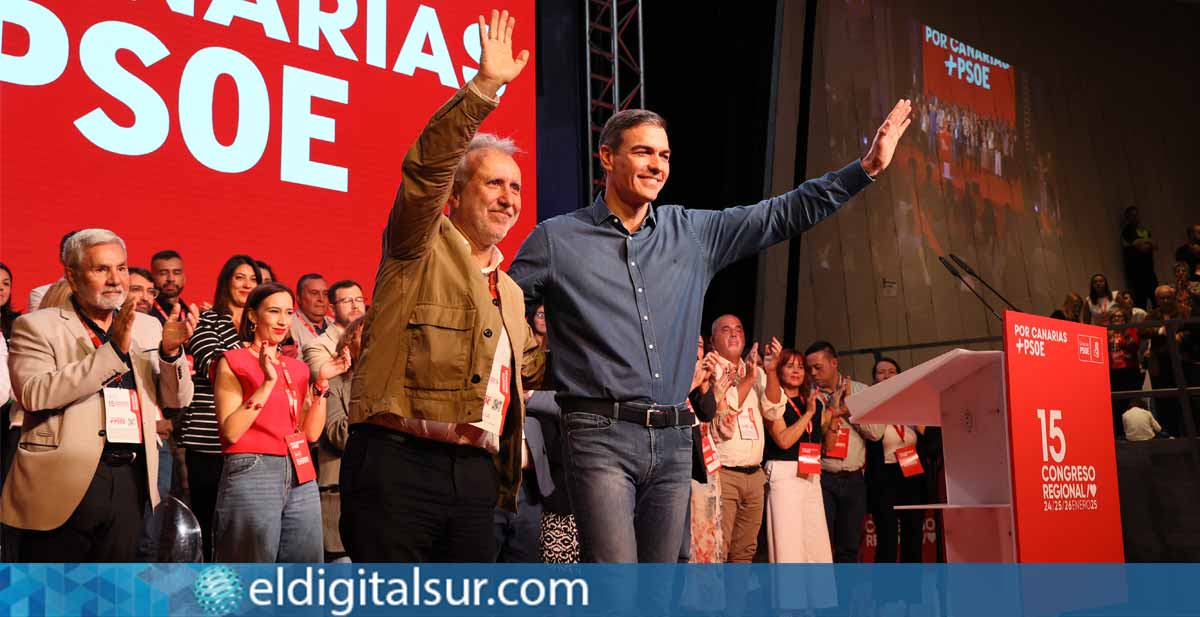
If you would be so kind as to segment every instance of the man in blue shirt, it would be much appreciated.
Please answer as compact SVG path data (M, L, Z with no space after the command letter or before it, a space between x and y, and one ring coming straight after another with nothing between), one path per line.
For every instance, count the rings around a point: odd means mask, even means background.
M590 207L541 222L526 240L508 273L524 289L527 305L543 304L555 352L554 375L566 438L569 489L586 560L601 562L669 562L677 559L690 491L692 413L686 405L705 292L714 274L731 263L797 235L829 215L872 181L890 163L898 140L910 123L911 102L902 99L893 108L863 159L758 204L713 211L651 205L668 178L671 154L664 119L646 109L617 112L602 129L598 153L606 173L606 189Z

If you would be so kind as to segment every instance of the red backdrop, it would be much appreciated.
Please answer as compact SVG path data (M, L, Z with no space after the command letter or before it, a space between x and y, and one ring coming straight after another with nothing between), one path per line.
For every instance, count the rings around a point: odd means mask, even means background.
M1009 126L1015 126L1014 72L1011 65L1006 68L974 58L966 49L967 44L940 33L925 26L922 47L924 87L926 96L936 96L941 100L967 107L983 115L1004 121ZM981 84L968 82L968 76L976 77L977 67L987 67L986 82L989 88L984 88ZM971 70L959 71L960 58L965 69L967 61L974 65ZM946 62L951 62L954 67L948 67Z
M211 299L218 268L231 253L246 253L271 264L282 281L292 286L301 273L320 270L328 280L355 278L370 292L380 254L380 235L397 186L402 155L432 114L478 68L475 18L497 3L480 0L319 0L292 2L225 0L171 0L104 2L5 0L0 6L0 124L3 128L0 168L0 259L14 270L14 307L25 308L28 289L61 276L56 251L61 234L74 228L111 228L127 241L130 265L148 267L151 253L169 247L182 252L189 275L185 295L190 300ZM523 171L523 213L501 249L510 259L536 221L535 79L532 62L482 129L513 137L524 151L517 159ZM506 2L518 20L514 48L534 50L534 0Z

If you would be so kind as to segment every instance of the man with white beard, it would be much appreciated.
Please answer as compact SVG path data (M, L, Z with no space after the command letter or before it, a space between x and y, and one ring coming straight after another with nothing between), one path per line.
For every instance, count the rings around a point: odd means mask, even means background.
M105 229L86 229L70 237L61 253L66 277L73 292L68 305L30 312L14 322L9 362L14 396L25 415L19 445L0 499L0 521L21 530L17 562L134 562L146 504L157 505L158 448L154 447L155 425L161 407L185 407L191 402L192 384L183 346L195 328L199 313L194 307L181 318L182 306L177 304L164 327L147 314L135 312L131 295L125 245L120 237Z

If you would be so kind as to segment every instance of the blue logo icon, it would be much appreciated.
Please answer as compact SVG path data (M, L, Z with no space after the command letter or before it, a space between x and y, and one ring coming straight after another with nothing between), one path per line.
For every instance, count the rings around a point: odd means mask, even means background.
M237 573L227 566L213 566L203 570L197 578L193 587L195 598L205 615L213 617L224 617L231 614L238 609L243 593L243 584Z

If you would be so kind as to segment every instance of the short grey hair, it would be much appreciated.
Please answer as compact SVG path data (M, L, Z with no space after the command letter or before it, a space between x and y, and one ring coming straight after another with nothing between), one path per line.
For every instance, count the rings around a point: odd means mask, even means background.
M77 272L82 265L85 252L92 247L107 244L116 244L120 246L123 252L127 252L124 240L110 230L98 228L89 228L74 233L65 243L62 250L61 259L62 263L69 269Z
M477 166L477 158L473 154L482 150L494 150L512 157L521 152L512 139L507 137L502 137L489 133L477 133L469 143L454 173L452 188L452 195L457 196L461 194L463 188L474 173Z

